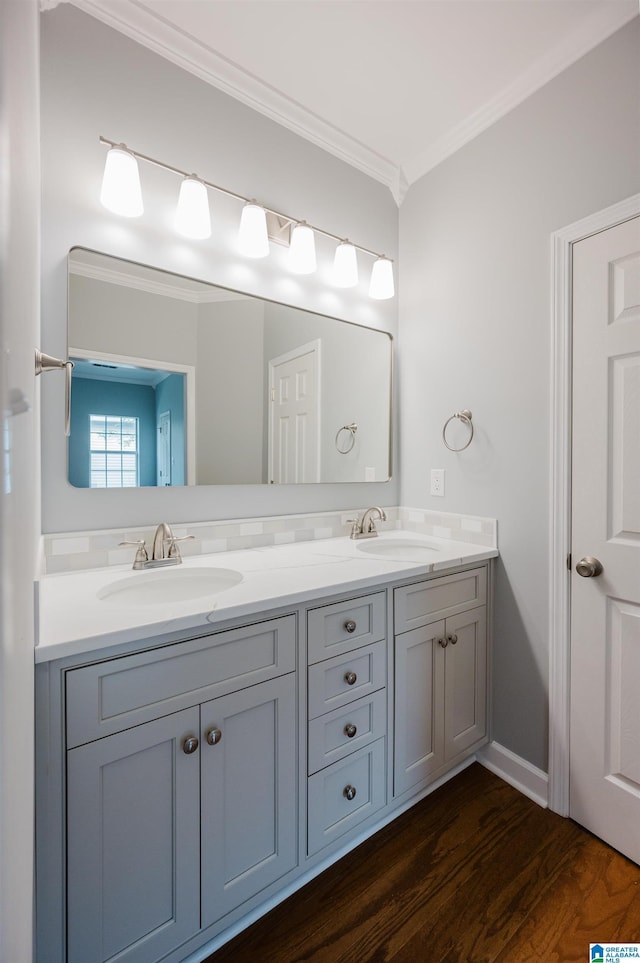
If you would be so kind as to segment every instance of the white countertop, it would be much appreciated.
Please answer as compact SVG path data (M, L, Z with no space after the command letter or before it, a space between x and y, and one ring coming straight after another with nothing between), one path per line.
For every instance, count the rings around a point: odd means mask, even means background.
M353 540L345 537L185 558L180 566L134 572L130 566L114 566L94 570L44 576L36 582L36 662L45 662L66 656L82 654L121 644L198 629L237 617L254 616L272 608L298 604L317 597L365 589L387 581L409 578L497 557L497 550L459 541L451 541L400 530L381 532L376 539ZM219 592L184 601L157 601L152 604L119 600L117 594L100 598L125 578L129 587L135 578L162 578L170 572L229 568L243 577L238 583ZM391 559L375 553L375 545L383 552L385 543L399 540L416 543L414 549ZM424 560L415 558L421 544L431 546L424 551Z

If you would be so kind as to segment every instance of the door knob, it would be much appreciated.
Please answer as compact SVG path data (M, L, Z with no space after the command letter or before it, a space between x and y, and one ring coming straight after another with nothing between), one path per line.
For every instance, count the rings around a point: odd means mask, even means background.
M597 558L590 556L585 556L578 561L576 565L576 571L579 576L587 578L599 576L603 571L603 567L601 563Z

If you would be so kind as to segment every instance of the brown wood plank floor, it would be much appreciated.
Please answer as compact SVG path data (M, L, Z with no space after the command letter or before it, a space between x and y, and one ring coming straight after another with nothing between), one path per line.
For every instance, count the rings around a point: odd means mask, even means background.
M476 763L399 818L207 959L206 963L385 963L494 963L587 963L590 942L640 941L640 868L569 820L542 809Z

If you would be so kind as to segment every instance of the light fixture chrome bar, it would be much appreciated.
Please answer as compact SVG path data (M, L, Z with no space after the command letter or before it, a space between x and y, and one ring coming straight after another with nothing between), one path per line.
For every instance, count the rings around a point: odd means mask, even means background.
M111 148L124 147L130 154L139 159L184 178L193 176L193 172L188 172L130 148L129 146L101 136L99 138L100 143ZM208 181L197 174L199 180L209 188L244 203L249 203L253 199ZM292 226L298 223L303 219L293 217L261 204L265 211ZM313 224L305 222L314 232L337 242L344 242L345 238L320 228ZM359 251L374 258L387 257L350 240L350 244ZM385 258L392 262L391 258Z

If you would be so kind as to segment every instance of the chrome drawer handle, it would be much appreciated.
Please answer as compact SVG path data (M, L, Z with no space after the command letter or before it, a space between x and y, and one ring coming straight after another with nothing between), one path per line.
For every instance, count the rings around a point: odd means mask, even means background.
M344 627L348 634L354 633L357 627L356 621L352 620L346 620Z
M347 724L344 729L344 732L348 738L352 738L356 735L357 731L356 725L352 724Z
M186 738L183 744L183 752L186 754L191 754L195 752L198 748L199 744L197 737L193 736Z
M354 799L357 793L356 787L348 785L343 789L343 794L346 799L350 801Z
M458 638L457 634L451 634L447 636L447 641L453 645L454 645L458 642Z
M354 685L357 680L357 676L355 672L349 670L344 677L345 682L350 686Z
M207 732L206 737L207 743L212 746L218 744L221 740L222 736L222 732L217 728L213 728Z
M442 638L438 638L438 643L442 648L446 648L448 644L448 639Z

